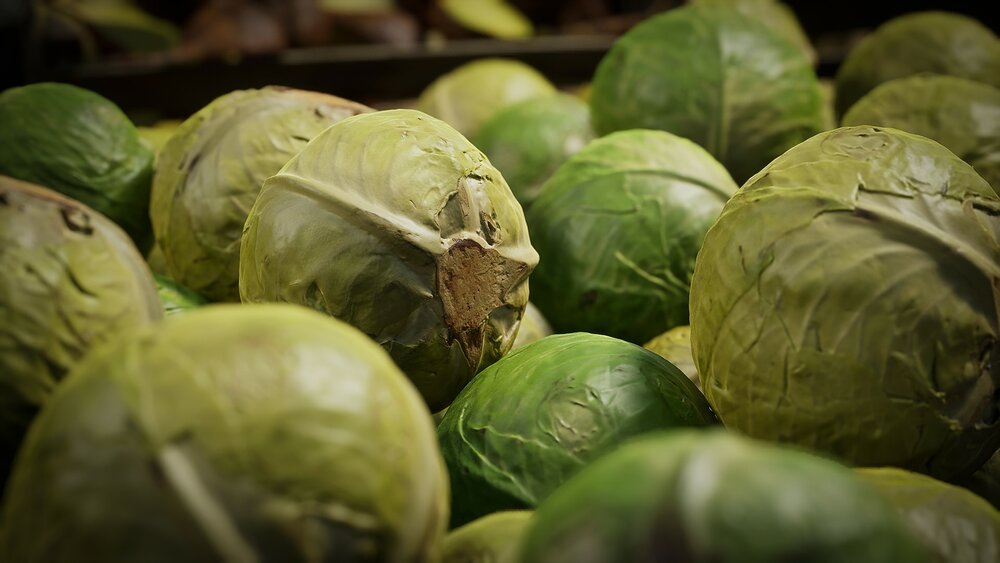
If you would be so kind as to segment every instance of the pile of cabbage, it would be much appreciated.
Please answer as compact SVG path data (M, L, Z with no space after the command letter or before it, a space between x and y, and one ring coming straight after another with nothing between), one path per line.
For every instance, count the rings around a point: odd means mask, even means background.
M110 99L68 84L37 83L0 92L0 524L0 560L23 562L143 561L572 562L998 561L1000 552L1000 40L978 21L945 12L913 13L888 22L858 42L825 90L815 71L817 55L790 8L774 0L699 0L650 16L620 37L597 67L585 98L563 90L523 61L476 59L435 78L410 107L379 110L326 93L273 86L227 93L182 121L140 129Z

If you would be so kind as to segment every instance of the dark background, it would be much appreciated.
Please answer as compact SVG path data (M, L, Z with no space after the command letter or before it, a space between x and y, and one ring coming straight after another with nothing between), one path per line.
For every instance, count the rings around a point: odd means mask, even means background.
M32 34L32 0L0 0L0 89L35 81L52 80L74 83L99 92L119 104L139 121L186 117L217 96L235 89L275 84L324 91L376 105L414 97L435 77L469 60L490 55L513 57L535 66L558 85L567 86L586 83L596 65L617 34L649 12L684 3L680 0L510 0L532 18L540 35L525 41L502 41L474 36L451 36L441 47L428 48L423 41L427 29L438 23L419 0L397 0L396 4L412 14L420 26L420 42L409 45L388 45L369 40L346 45L311 47L297 45L267 53L180 60L158 57L110 57L82 62L74 53L40 44ZM805 0L787 0L819 52L818 74L831 78L853 42L878 25L903 13L925 10L945 10L969 15L998 31L996 1L918 1L900 2L860 1L820 2ZM182 25L205 0L137 0L149 13ZM569 5L576 17L590 7L607 17L596 22L580 21L565 22Z
M840 31L861 28L873 28L890 19L904 13L929 10L941 10L966 14L974 17L997 32L1000 3L993 0L962 0L950 2L923 0L912 0L901 2L843 0L836 2L825 2L806 0L784 0L795 11L804 29L812 36L833 31Z

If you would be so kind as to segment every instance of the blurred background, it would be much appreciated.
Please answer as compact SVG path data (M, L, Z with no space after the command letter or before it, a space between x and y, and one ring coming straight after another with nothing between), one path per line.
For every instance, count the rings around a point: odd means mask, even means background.
M488 55L516 58L536 67L558 85L569 88L587 83L599 60L617 36L647 16L685 3L679 0L0 0L0 88L47 80L68 82L94 90L116 102L139 123L188 116L212 99L231 90L275 84L329 92L378 107L394 106L414 97L437 76L469 60ZM911 1L905 3L843 0L837 3L787 0L814 45L819 76L830 77L855 41L884 21L908 11L939 9L971 15L996 31L998 22L994 3L978 1Z

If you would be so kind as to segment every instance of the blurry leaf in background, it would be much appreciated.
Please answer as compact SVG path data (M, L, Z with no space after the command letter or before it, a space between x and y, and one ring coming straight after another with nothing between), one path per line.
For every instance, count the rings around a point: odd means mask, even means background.
M36 44L72 45L79 50L78 55L85 60L91 60L98 57L98 47L96 38L86 25L64 13L50 8L43 2L37 2L35 12L35 21L32 32L32 41Z
M130 52L149 52L169 49L177 43L180 35L178 29L169 22L151 16L127 0L79 0L70 2L57 3L67 14L92 27L98 35L118 47Z
M178 42L180 34L176 27L169 22L151 16L128 0L40 0L35 3L41 18L48 16L50 22L55 21L72 30L77 37L85 53L92 56L95 49L90 33L114 47L130 53L158 51L171 48Z
M345 13L356 12L368 13L382 11L389 11L396 8L394 0L317 0L320 8L326 11Z
M515 7L502 0L438 0L439 5L448 16L467 29L489 36L504 39L516 39L529 37L533 35L534 31L531 21Z

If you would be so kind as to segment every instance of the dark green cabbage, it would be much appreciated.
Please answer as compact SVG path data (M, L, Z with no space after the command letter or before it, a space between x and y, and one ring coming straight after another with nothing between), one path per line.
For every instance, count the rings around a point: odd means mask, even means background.
M817 55L807 35L801 26L793 10L786 4L777 0L688 0L691 4L720 6L733 8L763 24L771 30L797 47L814 65L817 61Z
M674 326L688 325L688 290L695 259L706 231L715 220L727 199L738 188L723 167L702 148L687 140L662 131L632 130L612 134L594 141L562 165L544 187L527 214L533 244L541 259L531 279L532 299L558 332L584 331L609 335L640 344Z
M487 155L492 163L503 175L520 203L526 208L533 202L544 183L567 158L581 149L595 136L590 123L590 112L588 106L578 98L567 94L561 94L526 100L499 111L483 125L473 141L475 145Z
M537 510L527 531L520 563L614 563L648 561L698 563L880 563L895 562L920 563L928 561L920 546L890 505L852 471L833 462L793 450L757 443L729 433L687 430L639 438L591 464L554 493Z
M0 173L52 189L84 204L107 217L124 229L143 252L152 244L149 209L154 153L140 138L134 125L114 103L93 92L67 84L53 83L38 83L3 91L0 95Z
M514 351L476 376L449 407L438 427L438 436L451 479L453 527L493 512L534 507L586 464L617 447L623 440L639 434L669 428L705 426L718 422L702 395L686 376L663 358L640 347L607 336L577 333L550 336Z
M601 61L594 76L590 102L594 127L599 134L634 128L661 129L697 142L719 160L739 183L748 178L786 150L825 128L824 111L818 80L807 57L794 46L762 24L730 8L711 6L687 6L649 18L623 35Z

